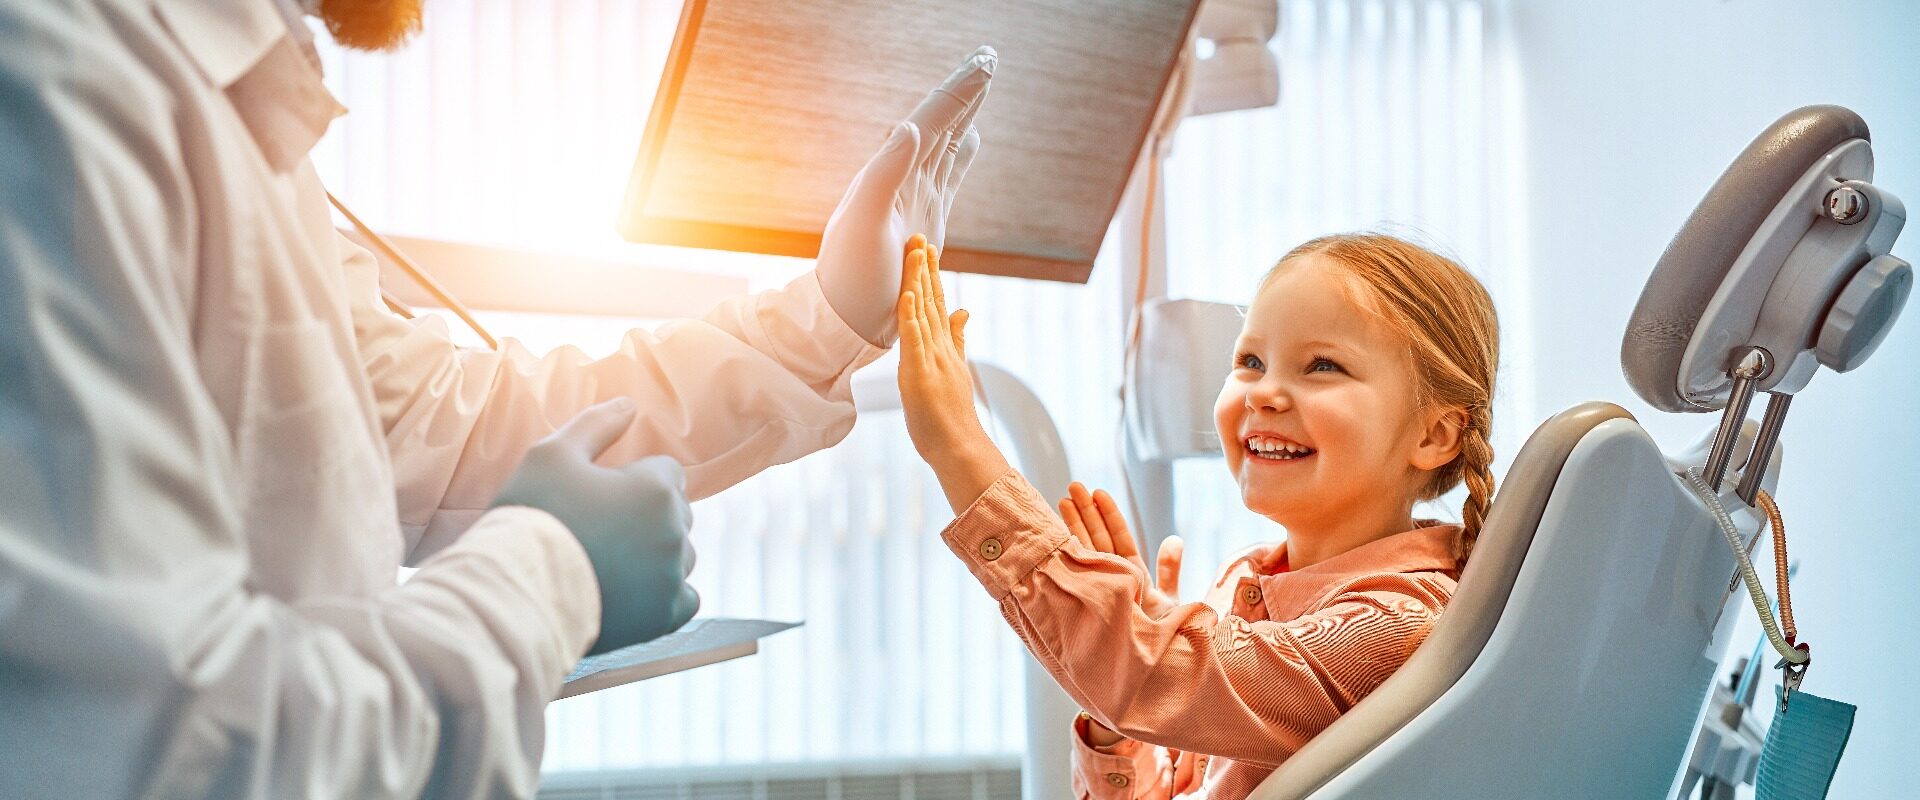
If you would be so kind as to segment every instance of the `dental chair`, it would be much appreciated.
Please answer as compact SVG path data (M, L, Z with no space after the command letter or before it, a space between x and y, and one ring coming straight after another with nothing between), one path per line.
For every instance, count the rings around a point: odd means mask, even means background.
M1724 412L1719 427L1691 450L1667 456L1626 410L1607 402L1584 403L1550 418L1528 439L1505 476L1453 601L1409 661L1380 687L1282 764L1251 796L1262 799L1351 797L1604 798L1674 796L1734 624L1748 610L1744 594L1730 602L1736 560L1711 511L1677 473L1701 466L1747 544L1761 531L1752 499L1777 480L1780 434L1790 400L1822 365L1841 373L1859 366L1881 342L1911 291L1911 267L1888 253L1906 215L1898 199L1870 184L1872 161L1866 125L1847 108L1816 106L1793 111L1758 136L1715 183L1656 264L1626 331L1621 362L1634 392L1662 412ZM1208 420L1206 402L1165 387L1219 384L1192 365L1216 363L1238 327L1231 308L1175 299L1142 307L1143 349L1129 376L1129 433L1145 458L1171 459L1218 448L1195 437L1192 419ZM1756 426L1745 417L1757 392L1770 395L1764 422Z

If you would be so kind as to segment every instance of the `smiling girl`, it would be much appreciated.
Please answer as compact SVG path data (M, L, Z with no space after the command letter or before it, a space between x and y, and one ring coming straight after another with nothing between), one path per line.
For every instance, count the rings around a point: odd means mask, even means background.
M902 349L899 381L910 435L959 516L941 535L1000 605L1005 619L1084 712L1075 724L1075 792L1081 798L1160 798L1204 787L1211 798L1244 798L1273 769L1387 678L1406 660L1448 603L1493 496L1490 403L1497 366L1498 328L1488 292L1460 266L1418 246L1383 235L1335 235L1310 241L1291 252L1264 278L1247 313L1215 411L1216 429L1245 506L1286 528L1286 541L1253 548L1226 563L1204 602L1178 604L1166 579L1154 588L1112 498L1075 486L1058 517L989 440L977 416L964 351L965 310L946 314L936 251L917 240L909 245L899 316ZM1414 503L1439 497L1464 482L1469 490L1460 525L1413 519ZM1178 569L1163 555L1162 576Z

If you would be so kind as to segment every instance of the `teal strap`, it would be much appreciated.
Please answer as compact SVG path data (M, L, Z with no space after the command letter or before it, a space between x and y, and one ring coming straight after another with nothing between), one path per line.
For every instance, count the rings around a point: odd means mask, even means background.
M1756 800L1817 800L1825 798L1850 734L1856 710L1852 705L1827 699L1802 691L1794 691L1790 702L1779 707L1767 735L1757 769Z

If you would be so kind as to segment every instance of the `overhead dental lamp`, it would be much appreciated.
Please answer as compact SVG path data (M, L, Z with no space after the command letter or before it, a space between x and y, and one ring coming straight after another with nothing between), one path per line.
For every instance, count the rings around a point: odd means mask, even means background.
M977 119L984 143L950 216L945 269L1084 283L1190 33L1201 0L1049 0L955 4L933 0L847 0L829 3L794 3L783 0L687 0L641 145L619 221L621 234L633 241L804 257L816 255L820 234L848 181L893 125L957 58L983 43L995 46L1003 66Z

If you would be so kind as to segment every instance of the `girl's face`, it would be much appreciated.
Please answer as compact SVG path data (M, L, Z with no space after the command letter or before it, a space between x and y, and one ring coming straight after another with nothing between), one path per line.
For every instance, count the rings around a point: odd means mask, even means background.
M1217 400L1214 418L1228 463L1248 508L1287 526L1321 526L1364 509L1410 508L1427 473L1453 457L1431 440L1446 427L1417 407L1415 370L1407 344L1354 302L1349 281L1335 263L1315 254L1291 260L1262 288L1249 309L1234 354L1234 366Z

